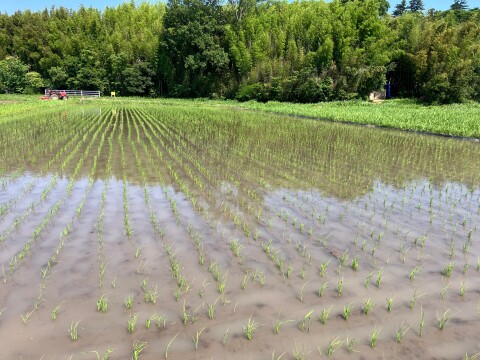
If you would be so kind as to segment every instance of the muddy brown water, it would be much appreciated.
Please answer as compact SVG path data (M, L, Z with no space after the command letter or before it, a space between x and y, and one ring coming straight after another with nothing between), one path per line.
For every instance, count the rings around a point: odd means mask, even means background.
M96 359L112 348L111 359L132 359L134 344L147 343L139 359L298 359L324 357L362 359L462 359L480 352L480 170L480 146L473 142L240 111L169 106L157 107L85 108L0 125L0 265L0 334L2 359ZM107 312L97 311L97 299L108 298ZM71 340L70 327L78 322L78 340ZM126 325L136 315L135 331L129 332ZM331 309L324 325L319 319L323 310ZM253 327L251 341L245 335L249 320ZM379 330L376 346L371 343L373 329ZM373 302L373 308L365 315L365 301ZM343 316L345 307L353 309L347 321ZM126 309L125 300L131 295L132 309ZM387 298L393 298L392 310L387 312ZM273 329L276 322L282 323L277 334ZM443 330L438 319L447 318ZM51 312L59 305L55 321ZM216 309L212 319L208 307Z

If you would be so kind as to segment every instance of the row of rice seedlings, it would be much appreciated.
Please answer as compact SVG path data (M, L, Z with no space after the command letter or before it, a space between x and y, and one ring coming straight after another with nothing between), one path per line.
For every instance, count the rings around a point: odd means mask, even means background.
M144 294L145 302L155 304L158 298L158 287L148 287L148 278L144 276L144 267L145 269L144 259L139 258L143 248L136 246L136 242L133 237L132 239L136 249L135 254L135 258L138 260L139 264L137 268L137 274L143 277L141 289ZM127 138L136 160L137 170L139 170L142 175L142 179L144 187L144 194L146 206L148 210L150 203L148 189L146 183L146 173L132 137L132 130L131 123L134 120L130 117L126 116L124 120L127 122ZM125 175L125 164L123 165L124 177L124 209L129 209L128 200L126 196ZM124 163L124 159L123 150L122 151L122 163ZM130 219L128 219L125 223L127 227ZM128 235L128 229L127 231L127 237Z
M126 165L127 167L124 148L123 141L124 121L123 116L119 125L120 129L118 136L118 141L120 149L122 168L122 179L123 189L122 193L123 201L123 213L124 231L126 235L130 241L132 240L133 230L130 219L129 214L129 207L128 194L127 190L128 184L126 176Z
M210 268L210 272L214 275L214 279L217 281L217 285L218 291L222 294L225 289L227 275L220 276L220 269L217 263L215 262L211 262ZM264 276L260 276L258 273L256 277L255 275L252 279L259 281L262 285L264 282ZM179 158L174 155L173 152L167 152L178 160L176 161L181 164L182 162ZM238 250L239 249L235 246L235 242L233 242L233 247L232 251ZM244 280L244 285L241 286L245 287L245 282ZM247 271L246 277L248 277L248 273ZM182 187L182 184L180 184L180 187ZM237 246L238 244L238 239L237 241ZM188 198L188 193L187 196ZM214 264L213 266L211 265Z
M378 287L380 287L382 283L382 273L381 271L379 276L378 273L376 278L377 280L376 282Z
M12 257L10 261L10 274L13 275L13 273L19 265L19 261L23 260L29 255L29 251L33 241L37 241L42 232L45 228L54 218L62 206L66 201L70 194L69 188L67 185L67 190L66 194L55 203L49 210L40 223L33 232L33 236L28 239L22 250L20 250L14 255ZM85 159L88 155L89 150L91 149L92 145L102 129L107 124L107 119L105 118L101 126L98 127L83 154L81 159ZM74 179L73 175L69 182L73 188ZM79 171L80 167L78 164L74 172L75 176L78 171ZM83 165L83 160L78 162Z
M376 278L379 279L380 279L380 281L377 281L378 283L377 287L378 286L379 286L381 282L381 278L381 276Z
M87 127L91 125L87 122L77 122L68 128L75 134L72 138L71 134L63 134L64 136L55 140L58 142L63 142L63 146L54 154L51 157L49 161L44 163L38 172L41 174L49 170L54 163L59 160L68 148L78 140L79 134L84 132ZM20 202L26 195L27 193L31 193L40 175L35 175L28 184L24 186L21 192L7 202L0 205L0 219L11 210L13 206ZM38 161L38 157L30 154L36 154L45 144L41 142L33 142L28 149L28 154L32 160L30 166L34 166ZM19 174L22 172L18 169L15 173ZM43 200L48 192L47 191L42 197ZM31 205L32 209L36 206L32 203ZM45 128L44 131L49 132ZM93 129L92 125L91 129Z
M380 272L378 273L376 278L377 282L376 280L377 287L381 287L380 286L382 282L382 277L383 273L382 271L378 271ZM380 240L379 236L377 239Z
M85 205L87 199L94 185L94 177L96 173L97 165L97 159L102 150L104 142L104 133L97 152L94 158L89 174L89 180L88 185L82 198L75 210L77 216L72 218L68 224L61 230L59 244L56 248L53 255L51 255L45 267L41 268L42 281L39 287L39 294L35 301L33 310L29 314L39 309L40 305L43 301L46 288L46 280L50 275L54 266L58 263L58 258L64 248L65 242L70 238L70 234L74 226L76 219L79 218ZM55 308L52 312L52 320L56 319L59 308ZM22 321L28 321L28 317L23 315L22 316ZM106 311L106 307L104 311Z
M103 190L101 195L99 215L98 214L97 227L98 258L99 264L99 288L102 288L103 284L103 280L107 266L107 262L103 253L103 241L104 219L104 209L106 201L109 183L110 178L112 169L113 147L113 143L114 135L117 127L117 123L115 120L114 123L113 128L109 136L108 141L109 145L109 149L106 166L104 185ZM97 153L97 155L100 155L100 149ZM102 141L104 138L102 136Z
M16 204L21 202L26 195L27 193L31 193L33 188L34 188L35 182L35 178L34 178L29 181L29 183L24 186L23 187L20 193L21 194L16 194L16 196L3 203L0 204L0 219L2 219Z
M146 143L142 141L141 144L148 159L151 165L155 168L155 172L157 175L161 185L163 187L164 182L163 178L164 174L157 163L153 160L153 155L150 150L150 148L153 148L157 157L163 160L163 154L156 145L149 132L145 128L144 120L139 122L142 128L143 132L149 141L150 147L148 147ZM179 215L176 207L176 203L175 199L171 196L167 190L164 190L164 193L169 203L173 213L175 216L178 224ZM139 133L138 126L137 128L137 133Z
M212 261L209 268L212 274L217 282L217 288L221 295L212 303L208 305L208 315L211 320L215 315L215 309L217 301L223 296L226 286L226 280L228 275L226 272L222 277L220 274L220 268L216 262ZM201 248L201 241L199 236L197 232L192 229L191 224L187 228L187 234L194 240L198 252ZM184 302L183 321L185 325L188 322L193 322L197 319L196 313L199 308L198 308L191 314L187 313ZM200 262L204 262L205 259L202 260L202 256L200 253Z
M167 242L163 241L163 245L169 258L171 274L177 284L177 288L175 292L175 297L178 302L180 296L189 292L191 288L192 284L186 275L181 274L182 267L176 256L176 251L172 250L172 244L167 244ZM137 168L141 173L144 186L144 190L145 204L150 214L150 219L154 229L158 226L155 215L151 209L148 189L146 183L146 172L137 149L134 141L130 140L131 147L136 160ZM157 293L156 289L144 290L146 301L154 303L156 302ZM139 129L136 121L133 121L137 136L137 141L139 138ZM132 115L130 119L135 119ZM163 235L160 239L164 240Z
M209 268L214 278L217 283L217 289L220 294L224 294L226 288L227 274L226 272L222 277L220 274L220 268L217 262L211 260ZM196 249L199 254L199 262L202 266L205 262L205 256L201 246L199 237L196 237L195 242ZM239 250L240 246L237 239L237 241L232 241L231 248L234 253L238 250L238 254L240 257ZM192 237L195 235L192 231L190 225L187 228L187 234ZM259 281L264 281L264 276L256 276L255 279ZM244 289L247 283L244 280L243 287ZM147 136L150 140L152 143L152 141L147 131ZM249 272L247 269L247 273L246 277L249 277ZM192 205L195 207L195 203L192 201ZM181 163L181 159L177 161ZM172 152L169 153L172 155ZM192 198L188 199L192 200ZM242 261L239 262L242 263ZM202 291L202 289L199 290Z
M380 286L381 282L381 277L382 276L377 276L377 286ZM379 274L381 275L381 273Z
M86 132L87 127L91 126L89 131L92 131L95 127L88 122L84 122L82 129L75 125L73 129L75 135L72 137L69 133L69 141L65 142L61 148L40 168L39 172L42 173L47 172L56 161L58 161L68 148L77 141L81 133ZM21 201L26 194L31 192L35 185L35 183L38 179L38 175L33 178L27 185L26 184L19 195L5 203L0 205L0 217L3 217L7 212L11 210L14 205ZM45 200L48 194L52 189L51 184L42 192L41 201L31 203L27 210L29 213L35 209L41 202ZM44 146L44 144L39 142L35 144L33 150L30 150L32 154L35 154L37 147ZM25 219L25 213L18 217L17 216L15 225L18 231L19 219ZM71 156L68 160L67 157L62 165L62 171L66 165L71 158ZM33 156L32 167L38 160L37 156ZM5 234L0 235L0 241L2 241ZM58 176L54 178L55 182Z
M0 179L1 188L3 191L7 191L7 189L8 185L13 183L23 175L26 169L22 166L9 173L7 176L3 176Z
M12 225L4 232L0 236L0 242L2 242L4 238L10 234L14 229L18 231L20 225L25 219L29 215L34 212L35 208L37 208L41 203L45 201L48 195L56 185L59 176L58 172L55 173L50 182L47 186L42 192L41 198L37 201L32 202L22 214L18 217L16 217ZM47 171L54 162L59 159L59 158L70 145L74 139L80 135L78 133L74 138L64 146L57 152L54 158L42 167L41 171ZM61 166L61 172L71 160L76 152L81 148L81 143L77 143L74 149L64 160ZM89 131L93 131L97 126L92 125Z
M239 249L235 246L235 242L233 242L231 243L232 249L233 252L236 248ZM282 263L282 259L280 258L278 262L281 266Z

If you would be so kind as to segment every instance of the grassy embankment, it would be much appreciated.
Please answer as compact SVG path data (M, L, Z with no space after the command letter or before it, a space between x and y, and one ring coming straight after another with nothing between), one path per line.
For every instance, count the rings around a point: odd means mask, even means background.
M251 102L241 103L230 101L224 103L228 106L235 106L248 109L319 118L342 122L347 122L406 130L454 136L480 138L480 104L460 104L445 106L424 106L409 100L392 100L381 103L360 102L358 101L311 104L297 104L273 102L263 103Z
M341 122L346 122L383 127L453 136L480 138L480 104L473 103L442 106L425 106L410 100L392 100L381 103L373 103L361 101L336 102L312 104L298 104L274 102L263 103L253 102L246 102L242 103L230 100L225 101L198 99L189 100L171 99L120 98L113 99L104 97L97 100L102 103L115 101L120 103L131 102L145 102L166 105L197 106L221 106L279 113L284 114L317 118ZM66 102L58 101L40 101L38 96L0 95L0 122L5 121L7 116L48 108L52 108L64 106ZM69 103L80 103L79 99L69 100Z

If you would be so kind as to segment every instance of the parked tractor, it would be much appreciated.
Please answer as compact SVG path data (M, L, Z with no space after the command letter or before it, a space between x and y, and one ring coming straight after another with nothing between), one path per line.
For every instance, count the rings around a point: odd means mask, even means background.
M47 90L45 95L40 98L43 100L66 100L68 99L68 95L65 90L57 91L51 90Z

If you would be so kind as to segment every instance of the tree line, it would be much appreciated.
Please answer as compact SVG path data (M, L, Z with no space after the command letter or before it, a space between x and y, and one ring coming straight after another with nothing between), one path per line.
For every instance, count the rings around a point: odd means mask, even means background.
M364 98L372 91L381 89L388 81L395 96L416 98L429 103L480 101L480 9L468 9L464 0L454 0L449 11L425 10L422 0L404 0L391 10L387 0L280 1L274 0L200 0L170 0L167 4L136 3L132 1L102 10L82 7L75 11L62 7L36 12L26 11L0 15L0 91L34 93L45 87L109 91L124 95L230 98L242 100L312 102Z

